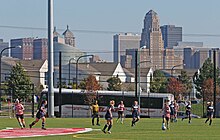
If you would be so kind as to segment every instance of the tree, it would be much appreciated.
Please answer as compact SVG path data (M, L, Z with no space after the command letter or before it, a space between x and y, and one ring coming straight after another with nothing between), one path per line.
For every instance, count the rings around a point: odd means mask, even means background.
M79 89L86 89L86 80L88 79L84 78L80 83L78 86ZM75 85L76 87L76 84Z
M169 79L169 81L167 87L167 91L173 94L175 99L175 100L179 100L182 96L182 90L183 92L185 87L184 86L181 82L182 81L178 81L176 78L172 77Z
M96 79L96 77L92 75L89 75L86 80L86 90L89 91L95 91L99 90L101 86L100 85Z
M33 85L30 80L30 78L24 70L24 69L20 63L18 63L14 66L13 66L10 72L10 76L6 81L5 80L8 91L5 92L9 92L12 91L13 95L13 99L19 98L24 99L29 99L33 91Z
M197 93L197 97L200 97L201 99L202 95L202 86L205 80L210 78L213 79L214 77L214 69L213 71L214 66L213 63L212 63L210 58L209 58L202 64L204 65L200 68L200 72L198 72L200 73L196 72L193 77L194 83L196 86L196 88L199 93ZM220 79L218 78L219 76L219 68L217 68L216 71L217 81L219 81Z
M153 74L153 77L151 81L150 87L150 91L153 92L165 93L166 91L167 78L165 77L164 73L159 70L155 70Z
M204 81L201 89L203 96L204 101L213 101L214 97L213 95L214 95L213 89L214 87L213 83L213 79L210 78ZM216 94L219 95L220 90L219 86L216 86L216 92L217 90Z
M87 94L86 92L84 102L89 105L91 105L93 102L94 104L94 102L96 98L96 94L97 90L99 90L101 87L97 80L96 81L96 77L92 75L89 75L86 80L86 86Z
M108 84L108 86L107 90L112 91L121 91L121 87L122 83L120 79L120 77L119 79L117 75L116 77L112 77L107 80Z
M182 91L182 93L184 96L189 95L192 90L192 80L187 74L185 70L181 70L181 75L179 75L179 82L180 80L184 87L183 90L185 91Z

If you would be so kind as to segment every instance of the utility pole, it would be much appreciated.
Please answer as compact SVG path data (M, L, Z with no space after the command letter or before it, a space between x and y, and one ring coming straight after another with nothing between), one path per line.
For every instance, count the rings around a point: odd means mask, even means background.
M139 51L135 50L135 97L137 100L137 93L138 89L137 85L138 87L137 83L138 79L137 81L138 68L137 70L138 66L138 52Z
M213 94L214 98L213 104L214 106L214 119L216 116L216 49L213 49L213 56L214 70L213 68L214 75L212 76L214 76L213 80L214 80L213 84L214 84L213 90L214 92L214 96Z
M48 0L48 113L49 117L54 117L54 87L53 82L54 78L53 76L54 68L53 64L54 66L54 61L53 57L54 57L53 51L54 53L53 44L53 0Z
M61 119L62 111L62 105L61 107L62 103L62 52L59 52L59 116Z

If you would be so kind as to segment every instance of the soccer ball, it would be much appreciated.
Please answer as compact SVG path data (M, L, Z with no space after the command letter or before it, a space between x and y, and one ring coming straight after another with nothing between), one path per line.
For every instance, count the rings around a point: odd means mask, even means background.
M162 125L162 130L166 130L167 129L164 123Z
M162 130L166 130L166 127L164 126L163 125Z

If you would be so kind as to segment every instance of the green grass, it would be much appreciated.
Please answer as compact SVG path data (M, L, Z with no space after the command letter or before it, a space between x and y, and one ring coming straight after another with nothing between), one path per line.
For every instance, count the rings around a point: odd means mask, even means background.
M20 138L23 139L28 139L32 140L33 139L41 140L45 139L50 140L62 140L60 139L70 140L74 139L75 140L147 140L188 140L208 140L206 139L215 140L219 140L220 136L220 119L214 119L212 127L204 123L205 119L193 119L190 125L187 120L182 121L180 120L176 123L171 123L171 130L161 131L161 119L159 118L141 119L139 123L134 127L130 126L131 122L131 118L126 118L124 124L116 123L115 120L112 130L112 134L105 134L100 131L93 131L88 133L72 135L58 136L39 137L31 138ZM65 128L84 127L88 128L101 129L105 123L104 119L101 119L101 126L91 126L91 118L56 118L54 119L47 119L46 126L48 128L56 128L54 127ZM10 119L8 118L0 118L0 129L8 127L14 127L12 128L19 127L15 118ZM26 118L26 124L29 124L34 118ZM34 127L40 128L41 122L40 122Z

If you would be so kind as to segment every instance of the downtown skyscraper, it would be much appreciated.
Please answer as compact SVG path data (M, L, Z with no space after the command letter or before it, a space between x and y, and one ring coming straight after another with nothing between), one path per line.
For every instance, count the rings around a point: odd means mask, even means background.
M160 69L163 68L163 61L164 45L162 37L162 35L160 27L158 14L155 11L151 10L145 15L144 22L144 27L142 30L140 45L141 48L145 48L150 50L149 51L150 60L147 61L150 61L155 66ZM145 59L144 61L146 61Z

